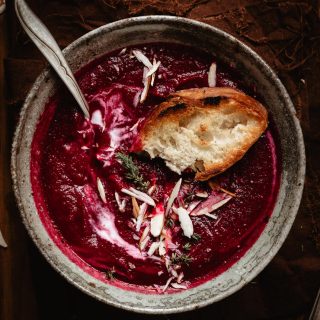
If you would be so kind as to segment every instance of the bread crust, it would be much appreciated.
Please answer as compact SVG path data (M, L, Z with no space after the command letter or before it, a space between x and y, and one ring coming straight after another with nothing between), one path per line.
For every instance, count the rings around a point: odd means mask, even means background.
M197 170L195 177L196 180L204 181L223 172L241 159L248 150L258 139L267 127L268 122L267 117L267 111L263 105L253 98L235 89L223 87L216 87L212 88L195 88L178 91L169 96L168 99L155 108L146 121L145 121L140 133L143 148L148 140L153 134L158 126L162 124L173 122L180 123L182 118L191 117L196 110L201 110L202 114L211 113L214 107L214 112L225 112L237 109L237 112L242 114L246 117L255 119L258 124L251 133L249 138L245 140L243 144L235 149L225 160L219 163L201 163L195 166ZM205 131L207 128L200 128ZM200 145L203 142L199 141Z

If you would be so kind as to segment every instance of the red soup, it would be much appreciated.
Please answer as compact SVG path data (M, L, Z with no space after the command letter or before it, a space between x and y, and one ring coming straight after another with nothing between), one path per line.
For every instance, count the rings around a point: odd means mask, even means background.
M137 140L141 124L151 111L171 93L180 89L208 86L208 70L213 62L217 63L216 85L237 88L248 93L248 89L242 86L241 76L233 69L220 63L218 58L185 46L168 44L152 44L116 51L97 59L79 71L76 76L90 106L91 119L86 121L76 104L62 87L49 101L37 127L32 146L31 175L34 196L40 216L51 237L66 255L89 273L102 280L127 289L148 292L171 292L195 286L220 274L237 261L255 242L263 230L272 212L278 191L279 171L279 160L274 129L270 126L239 162L222 174L207 182L195 182L193 172L183 172L181 177L166 167L161 159L151 160L143 154L132 153L132 147ZM155 65L159 61L160 65L156 71L153 84L147 93L146 100L142 102L144 65L138 53L142 53ZM191 238L184 236L179 219L173 208L181 206L190 212L194 232ZM159 212L164 218L161 236L155 237L149 232L151 222ZM206 202L218 203L217 209L207 215L195 216L191 213ZM180 178L182 182L178 195L168 213L164 215L173 188ZM127 190L137 190L153 199L156 206L149 205L139 198L129 196ZM249 92L254 96L254 89Z

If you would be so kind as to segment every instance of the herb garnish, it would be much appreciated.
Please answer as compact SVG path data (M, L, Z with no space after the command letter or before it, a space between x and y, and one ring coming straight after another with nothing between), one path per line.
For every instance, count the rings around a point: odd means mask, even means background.
M171 260L173 264L183 263L184 264L188 266L191 262L193 259L187 254L179 254L173 253L171 257Z
M123 153L119 152L116 154L116 158L120 161L122 165L127 171L125 175L126 178L134 183L137 187L139 189L142 191L146 191L149 185L149 182L144 180L144 178L141 173L140 175L139 169L133 161L132 157Z
M183 247L184 249L188 251L191 250L191 243L187 242Z
M106 276L109 280L113 280L115 275L115 269L113 268L111 269L106 272Z
M193 235L191 237L193 241L197 242L201 240L201 235L197 234L198 233L193 233Z
M193 200L195 196L193 191L191 191L187 193L183 200L184 200L185 203L190 203L192 200L193 202Z
M168 218L166 221L166 227L171 228L174 226L174 222L172 218Z

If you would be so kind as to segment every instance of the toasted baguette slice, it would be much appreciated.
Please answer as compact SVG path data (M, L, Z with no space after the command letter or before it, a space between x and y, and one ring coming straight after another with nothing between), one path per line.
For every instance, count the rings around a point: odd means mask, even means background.
M160 157L164 159L167 166L172 170L180 174L185 168L191 168L196 172L195 179L200 180L206 180L226 170L243 157L246 152L257 140L267 127L267 111L258 101L235 89L218 87L216 88L197 88L179 91L173 94L164 102L159 105L151 114L145 122L141 130L142 149L148 152L151 158Z

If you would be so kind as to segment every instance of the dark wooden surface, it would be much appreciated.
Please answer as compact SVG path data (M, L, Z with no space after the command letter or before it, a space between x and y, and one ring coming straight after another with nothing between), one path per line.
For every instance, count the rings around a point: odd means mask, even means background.
M172 1L151 0L147 1L111 0L29 0L30 5L44 21L57 39L60 46L64 47L79 36L103 24L125 17L143 14L175 14L185 16L209 23L230 32L256 50L276 71L286 86L294 102L303 127L306 142L308 161L308 171L302 204L297 218L288 238L279 253L259 276L241 290L223 301L202 309L184 314L165 316L154 316L138 315L113 308L98 302L79 291L58 275L44 259L29 238L21 221L12 192L9 168L11 140L21 105L27 91L44 65L43 59L19 27L10 2L5 17L0 15L0 158L0 227L8 244L8 249L0 249L0 320L101 319L271 319L307 319L320 284L320 200L320 87L319 80L320 62L319 3L315 1L219 1L176 0Z

